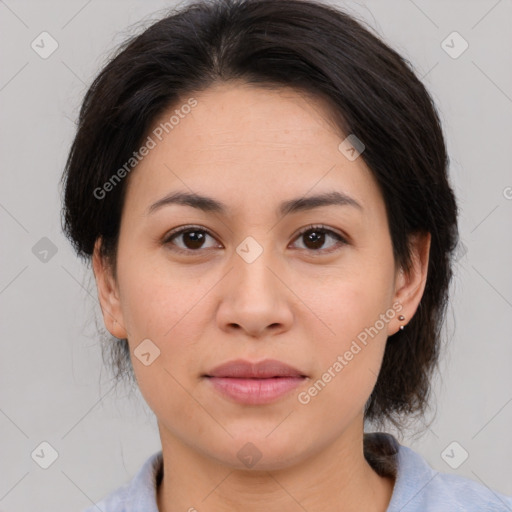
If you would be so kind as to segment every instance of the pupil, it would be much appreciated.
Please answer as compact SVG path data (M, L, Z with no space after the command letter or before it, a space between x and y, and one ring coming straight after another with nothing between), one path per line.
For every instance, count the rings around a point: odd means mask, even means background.
M200 248L204 235L199 232L191 231L187 233L185 233L187 239L188 237L190 241L191 240L192 247L188 247L191 248Z
M322 246L323 245L323 241L324 233L319 233L315 231L310 231L310 233L307 237L308 241L311 241L315 249L318 245Z

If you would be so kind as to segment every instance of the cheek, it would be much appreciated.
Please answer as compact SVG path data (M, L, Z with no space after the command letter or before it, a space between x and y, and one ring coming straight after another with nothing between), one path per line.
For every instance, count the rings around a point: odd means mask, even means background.
M393 294L393 260L384 258L379 262L369 262L361 268L351 267L350 272L339 272L337 279L331 279L329 284L308 295L308 304L325 325L319 322L320 328L317 335L312 332L312 338L315 342L315 378L303 398L314 409L326 411L333 421L341 421L346 413L359 411L368 398L375 384L380 368L388 335L388 325L397 314L391 305ZM331 409L328 404L336 405Z
M381 314L385 314L390 308L393 295L393 273L391 265L378 267L370 265L364 265L362 269L355 266L348 267L339 272L334 272L329 280L320 287L304 286L298 293L305 297L307 305L319 321L317 323L324 341L323 346L327 351L342 350L368 328L374 325L379 319ZM378 330L383 331L384 339L387 334L387 323L383 326L379 321Z
M134 371L141 391L152 410L164 396L175 397L166 405L180 408L183 403L179 398L182 391L178 383L188 384L189 374L198 374L201 349L197 346L204 328L207 301L203 298L210 287L206 281L187 279L181 275L165 275L150 266L138 265L135 259L119 266L119 277L122 313L128 333L128 340ZM151 355L139 358L139 355L147 353ZM152 362L146 366L148 359Z
M151 281L147 280L146 286L138 287L137 292L126 301L126 311L129 316L130 333L129 342L133 368L141 392L149 406L158 417L171 418L181 416L180 422L187 422L192 414L191 405L195 402L190 398L202 367L202 356L205 351L200 344L201 334L204 330L202 319L205 315L198 303L201 295L196 288L194 293L183 293L177 283L173 283L173 287L166 286L159 280ZM148 366L137 356L142 352L137 348L143 346L141 342L148 339L152 341L149 349L151 362Z
M138 339L147 337L162 341L173 336L173 331L179 330L184 319L197 314L196 308L209 287L206 280L188 277L184 272L164 261L156 265L151 264L151 259L142 257L134 258L119 265L119 275L121 302L121 307L128 331L134 342Z
M386 302L382 294L379 301L371 294L358 289L344 289L333 302L334 306L323 312L330 319L329 326L333 332L316 339L314 350L315 358L315 376L299 398L299 402L309 409L308 413L316 417L322 417L336 431L343 428L348 418L354 417L361 412L375 385L380 369L387 339L387 323L381 320L380 315L386 312Z

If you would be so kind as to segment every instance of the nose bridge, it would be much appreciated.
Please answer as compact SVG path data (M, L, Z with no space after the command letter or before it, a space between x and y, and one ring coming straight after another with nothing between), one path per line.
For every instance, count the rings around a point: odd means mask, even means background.
M271 327L274 333L291 328L294 314L285 296L286 290L278 277L280 273L279 257L273 247L271 235L257 234L253 236L248 236L236 247L232 255L232 263L228 279L223 285L221 302L217 314L217 320L221 329L241 328L247 335L261 337Z
M247 236L237 247L234 255L234 278L238 284L237 288L241 289L245 292L249 291L247 297L260 295L262 293L266 293L274 296L273 290L277 284L275 274L270 269L276 266L276 262L273 256L269 241L270 237L263 241L263 237L259 237L259 242L254 236Z
M278 259L272 247L272 236L262 234L246 237L235 249L233 256L233 267L231 273L231 280L224 297L227 308L232 314L231 322L244 324L248 329L251 325L258 330L272 324L286 323L290 313L286 305L286 299L282 295L286 289L276 275L280 273Z

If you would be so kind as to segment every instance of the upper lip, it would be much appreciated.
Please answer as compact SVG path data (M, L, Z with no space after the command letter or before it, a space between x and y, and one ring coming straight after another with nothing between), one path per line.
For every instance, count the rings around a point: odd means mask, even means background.
M261 378L284 377L307 377L301 371L289 365L277 360L269 359L258 362L253 362L239 359L226 362L209 371L205 376L210 377L243 378Z

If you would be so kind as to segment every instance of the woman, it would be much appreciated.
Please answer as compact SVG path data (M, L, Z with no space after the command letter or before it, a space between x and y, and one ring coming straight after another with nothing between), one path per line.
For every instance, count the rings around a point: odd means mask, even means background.
M451 270L451 257L457 242L457 206L447 178L447 158L442 131L432 99L403 59L348 15L323 4L298 0L228 0L192 4L156 23L126 45L102 71L86 94L65 174L64 229L80 255L92 262L105 325L110 333L119 376L130 371L157 419L163 449L149 458L134 479L96 505L105 512L278 510L369 511L510 510L512 500L471 480L434 471L422 457L385 433L364 433L365 422L400 424L413 414L421 415L426 408L432 371L436 366Z

